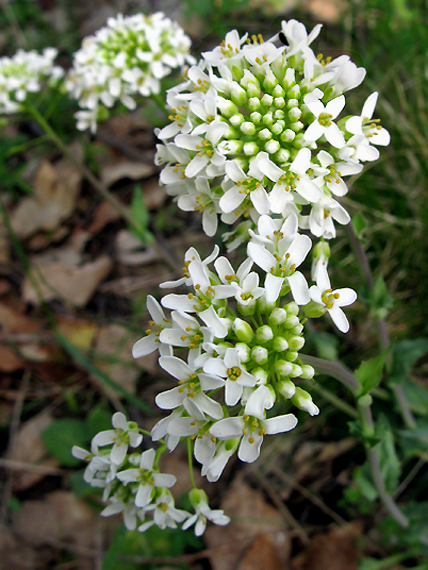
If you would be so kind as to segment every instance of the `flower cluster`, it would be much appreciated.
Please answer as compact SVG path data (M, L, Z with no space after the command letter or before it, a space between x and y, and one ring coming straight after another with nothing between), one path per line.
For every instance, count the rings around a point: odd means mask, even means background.
M54 48L46 48L42 54L38 54L35 50L27 52L20 49L12 58L4 56L0 60L0 113L7 114L15 113L21 111L29 93L35 93L40 92L43 82L47 81L56 82L63 74L62 68L54 66L53 62L57 55L57 50Z
M225 525L230 519L224 515L222 510L210 510L204 491L194 488L190 493L190 500L195 509L195 515L176 508L173 496L169 490L176 482L176 476L159 472L157 465L159 458L154 449L149 449L140 454L136 452L129 454L129 447L134 448L138 447L143 439L136 424L128 421L120 411L113 415L112 422L114 429L100 432L92 439L91 453L75 445L72 450L74 456L87 462L84 479L93 486L103 488L103 500L109 504L100 514L107 516L122 513L127 530L138 530L143 532L155 524L161 529L177 527L177 523L185 522L182 528L188 528L196 523L195 533L200 536L205 529L207 518L216 524Z
M167 101L171 112L171 123L156 133L163 144L158 144L156 160L159 165L165 165L160 177L169 194L177 198L179 207L186 211L195 210L201 212L204 232L211 236L216 233L218 216L228 225L244 217L256 224L262 214L286 217L293 213L297 215L300 229L309 229L314 236L330 239L335 236L334 221L344 225L350 221L349 215L336 199L348 193L344 177L360 173L364 162L376 160L379 154L374 145L388 145L389 133L372 118L378 94L374 92L367 100L360 115L338 119L345 105L344 93L360 84L365 76L365 70L356 66L345 54L335 59L318 57L309 46L319 33L321 25L316 26L308 36L304 24L292 20L282 23L282 32L264 43L261 36L240 37L236 31L229 32L221 46L202 54L202 61L188 70L186 81L168 91ZM280 37L286 45L278 47L275 43ZM249 227L241 227L241 236Z
M178 25L159 12L148 16L141 14L125 17L120 14L115 18L109 18L106 27L99 29L94 36L85 38L81 49L75 53L73 67L67 77L66 86L72 97L77 98L82 109L76 115L78 120L77 128L83 130L90 127L94 133L100 115L119 101L129 109L136 108L136 95L145 97L159 93L161 79L170 73L173 69L195 61L188 53L191 42Z
M259 282L259 274L252 270L253 261L250 256L235 271L226 257L218 257L219 247L204 261L193 247L185 255L184 277L176 282L163 283L164 288L186 284L192 290L186 295L171 293L163 297L161 304L172 312L166 316L162 307L152 296L148 297L148 306L152 319L145 336L134 345L133 355L137 358L159 350L159 365L178 382L176 386L156 396L156 405L172 413L154 426L151 436L154 441L164 438L170 450L174 450L183 436L194 440L194 456L202 466L202 473L210 481L217 481L234 451L243 462L253 462L258 458L264 435L286 432L294 428L298 420L292 413L267 415L275 403L285 400L313 415L319 412L309 393L294 383L311 379L314 374L313 368L300 362L299 351L304 345L303 326L298 304L310 302L309 288L303 275L295 268L305 258L310 246L310 239L297 233L297 219L294 215L294 225L289 222L282 240L278 240L277 251L285 249L283 266L288 268L282 272L278 261L273 262L279 267L280 277L267 272L263 288ZM295 300L284 304L282 298L291 290ZM172 352L177 350L188 354L185 361ZM254 247L263 247L255 242ZM266 249L266 255L273 255Z

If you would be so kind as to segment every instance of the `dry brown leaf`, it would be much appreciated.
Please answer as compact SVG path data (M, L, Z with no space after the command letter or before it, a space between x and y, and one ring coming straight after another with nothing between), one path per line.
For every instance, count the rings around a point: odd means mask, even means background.
M51 423L53 418L48 411L45 410L23 424L13 440L13 447L8 454L8 458L25 463L42 465L52 467L57 467L58 463L52 458L48 458L46 449L41 439L41 434L46 427ZM22 471L13 471L13 489L16 491L22 491L32 486L36 483L44 478L46 474L36 471Z
M245 553L236 570L259 570L263 569L274 570L284 570L284 562L278 555L270 537L265 534L260 534L255 539L251 546Z
M115 244L118 261L124 265L131 266L135 266L146 265L158 259L159 257L159 253L155 247L142 244L141 240L136 237L130 232L124 229L119 231L116 237Z
M214 570L237 570L247 550L252 547L257 537L263 535L263 541L269 541L271 545L269 552L285 565L289 558L291 549L290 539L280 514L270 505L264 499L261 493L253 489L237 478L222 500L221 507L232 520L226 530L222 527L209 527L205 534L206 541L210 549L214 551L210 558Z
M33 570L37 567L35 550L20 539L15 537L11 531L6 527L2 525L0 527L0 570Z
M94 364L108 375L116 382L130 392L135 393L135 385L140 372L134 365L135 362L132 356L132 346L140 336L118 325L113 324L100 328L95 343L95 350L96 356L94 360ZM114 397L118 395L113 389L100 382L99 378L93 377L93 381L102 387L102 388L109 397Z
M10 348L8 346L0 345L0 372L13 372L25 368L25 361L22 359Z
M84 232L78 232L70 241L67 246L49 251L31 258L31 265L34 270L33 274L37 281L42 298L46 301L56 299L65 300L81 308L87 304L100 283L107 277L112 267L112 261L108 255L102 255L95 260L87 263L82 263L81 250L89 235ZM38 293L34 288L29 278L25 278L22 291L24 300L28 303L39 304L40 302Z
M88 232L95 234L96 233L104 229L105 226L109 223L116 221L120 219L120 215L116 209L108 201L104 201L99 204L96 210L92 222L88 228Z
M356 570L358 565L358 557L355 545L355 538L361 532L358 521L355 523L339 528L327 533L322 533L315 535L307 549L292 560L292 570Z
M137 180L150 177L157 169L154 165L141 162L137 162L126 160L124 160L119 162L109 163L101 167L101 179L104 185L109 187L120 180L125 179Z
M51 540L59 540L71 542L79 547L89 547L93 546L96 538L98 513L81 500L76 498L70 491L55 491L47 495L44 500L28 501L24 502L20 511L13 514L13 524L31 543L36 544L50 543Z
M29 237L41 230L51 231L57 228L61 222L68 218L74 210L78 196L81 190L82 176L79 170L64 157L53 165L46 160L42 161L38 170L33 184L34 188L34 195L24 198L11 215L11 224L18 237L24 239ZM83 151L82 146L76 143L70 146L70 151L78 162L83 161Z
M142 184L143 192L144 202L148 210L155 210L161 207L165 202L167 198L166 186L160 186L157 176L145 181L143 185Z

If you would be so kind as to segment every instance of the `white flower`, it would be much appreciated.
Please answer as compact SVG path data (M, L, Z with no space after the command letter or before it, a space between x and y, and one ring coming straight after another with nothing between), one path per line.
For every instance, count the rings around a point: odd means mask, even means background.
M208 360L204 365L203 370L207 373L216 377L226 379L219 385L223 384L225 388L225 401L228 406L232 406L236 404L242 396L244 386L254 387L256 383L256 378L247 372L245 368L241 362L239 354L237 350L233 348L227 348L223 358L213 358Z
M207 494L203 490L199 489L192 489L189 494L190 501L196 512L196 513L185 521L182 527L185 530L195 524L195 535L200 536L204 533L208 519L215 524L223 526L226 525L230 522L230 518L224 515L223 510L213 510L209 507Z
M201 472L201 476L206 476L209 482L216 482L220 477L230 458L235 452L239 443L239 439L228 439L225 441L218 441L216 444L215 454L209 462L203 465Z
M176 483L176 477L172 475L157 472L152 470L155 458L155 449L149 449L142 454L140 461L139 468L135 469L127 469L116 474L117 478L125 484L132 483L138 483L138 489L135 498L135 505L138 507L145 507L150 503L152 494L155 487L163 487L170 488Z
M332 121L341 113L345 103L345 97L342 95L330 101L325 107L320 100L314 100L309 94L305 98L305 102L311 113L315 116L316 120L311 123L304 134L304 138L309 142L316 141L324 135L329 143L336 148L342 148L345 144L345 139L337 124Z
M153 521L149 521L138 527L138 531L143 532L149 528L154 524L158 526L160 529L171 528L176 528L178 523L182 522L191 515L185 511L175 508L174 500L170 493L165 489L156 499L155 503L148 505L145 509L146 512L153 511Z
M136 447L142 442L143 436L139 433L138 426L133 422L127 422L125 415L121 412L116 412L112 417L112 424L115 429L99 432L93 439L93 444L97 446L104 446L114 444L110 453L111 462L116 465L121 465L125 459L129 446Z
M146 330L146 336L135 343L132 349L132 354L135 359L150 354L159 348L160 355L168 355L172 354L171 347L162 343L159 337L163 329L172 327L171 320L166 318L161 306L151 295L147 295L147 308L152 319L149 323L151 328Z
M356 292L349 288L345 288L332 290L326 267L320 264L317 269L316 282L317 284L310 287L310 294L313 301L324 306L326 310L330 315L333 321L340 331L344 333L348 332L349 328L349 324L345 314L341 307L350 305L356 300L357 296Z
M378 124L378 120L373 120L372 118L378 98L378 92L374 92L368 97L363 106L361 116L354 116L348 119L346 123L346 130L355 135L364 134L366 138L370 139L370 143L381 146L387 146L390 142L390 137L389 132Z
M122 500L122 499L113 497L110 501L112 503L106 507L100 514L105 517L110 516L121 513L123 514L125 527L131 531L136 529L137 519L144 520L145 514L143 509L136 507L134 503L129 503Z
M131 110L136 107L135 97L139 95L146 97L154 93L159 93L161 79L170 73L171 69L182 66L185 62L194 63L193 58L188 55L191 41L179 26L159 12L150 16L139 14L125 18L120 14L115 18L109 18L106 26L102 28L93 36L85 38L80 49L74 55L73 66L66 79L66 87L72 97L78 99L81 108L94 111L90 122L91 130L95 130L94 122L97 110L101 107L111 108L118 101ZM79 128L83 129L88 120L78 114Z
M297 418L292 414L288 414L268 419L262 420L247 415L243 416L226 418L219 421L214 424L210 431L217 439L226 440L241 437L238 454L239 460L250 463L253 462L259 457L264 435L282 433L292 430L297 424Z

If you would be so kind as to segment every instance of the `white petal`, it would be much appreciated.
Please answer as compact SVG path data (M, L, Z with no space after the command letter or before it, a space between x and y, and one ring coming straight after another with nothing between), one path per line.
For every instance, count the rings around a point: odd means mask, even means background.
M310 141L315 141L319 139L324 133L326 129L322 126L320 124L316 119L313 123L311 123L305 132L304 135L305 140Z
M334 291L335 294L339 294L339 298L335 301L335 305L340 307L349 305L355 302L357 298L357 293L353 289L347 288L342 288Z
M373 115L376 105L378 97L378 92L374 92L367 98L363 106L361 116L364 120L366 118L371 119Z
M126 416L121 412L116 412L112 417L112 424L114 428L116 428L124 430L128 430L128 424L126 418Z
M287 278L293 297L295 301L298 305L305 305L310 302L310 297L309 288L306 279L302 273L296 271L294 274Z
M333 308L328 310L329 313L333 321L339 330L344 333L347 333L349 329L349 323L344 312L339 306L335 305Z
M285 414L287 415L278 416L268 419L264 421L264 425L267 434L274 434L286 432L294 429L297 424L297 418L292 414Z
M145 469L150 471L153 469L153 465L155 457L155 451L154 449L150 449L144 452L143 453L140 462L140 469Z
M328 142L333 146L337 148L342 148L346 143L343 135L336 123L332 123L330 126L325 129L325 136Z
M173 486L176 482L177 480L175 476L170 474L160 473L153 473L153 477L154 481L156 487L165 487L169 488Z
M139 358L146 355L150 354L156 350L157 350L159 346L159 342L155 342L157 338L155 334L151 334L145 337L144 337L135 343L132 349L132 356L135 358Z
M253 431L252 437L254 440L253 444L249 442L249 436L244 436L242 440L239 448L238 455L239 459L244 462L251 463L255 461L259 457L260 453L260 449L263 442L263 436L261 436L257 433Z
M237 209L244 200L246 196L239 186L234 186L224 194L221 198L219 202L219 206L224 213L230 213Z
M171 375L175 378L179 380L187 380L192 373L193 375L193 370L182 360L174 356L159 357L159 363L162 368Z
M345 106L345 99L344 95L342 95L330 101L326 106L325 111L327 114L331 114L333 119L337 117Z
M229 418L223 419L215 423L210 429L210 433L215 437L224 440L230 439L238 437L242 435L242 430L244 426L244 422L242 417L233 417Z
M273 275L270 273L268 273L265 280L266 300L269 303L274 303L278 299L284 280L284 278Z

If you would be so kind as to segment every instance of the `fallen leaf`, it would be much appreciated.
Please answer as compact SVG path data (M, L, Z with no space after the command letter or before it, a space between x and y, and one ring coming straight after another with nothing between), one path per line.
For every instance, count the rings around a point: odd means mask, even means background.
M151 176L156 170L155 165L145 163L126 160L112 163L110 162L101 168L101 180L103 184L109 187L120 180L124 179L139 180Z
M73 236L68 245L62 248L54 249L42 254L31 257L32 273L38 284L39 291L36 291L30 279L26 276L22 289L23 298L27 303L40 304L39 293L46 302L56 298L73 304L79 307L83 307L88 303L98 286L107 276L110 272L112 267L112 261L108 255L104 254L93 261L82 263L82 257L80 252L89 234L80 231L77 236Z
M146 265L158 259L159 258L159 254L156 248L152 246L143 244L140 240L127 230L124 229L119 231L116 237L115 244L118 261L124 265L131 266L137 266Z
M64 158L53 164L46 160L42 161L38 170L33 184L34 190L34 195L25 197L11 214L11 224L16 234L23 239L28 238L40 230L49 231L55 230L63 220L67 219L73 212L81 189L82 175L75 165ZM68 148L78 162L83 161L83 150L80 144L76 143Z
M96 523L100 515L83 501L75 497L72 492L64 491L54 491L46 496L43 500L25 501L20 510L12 515L13 523L30 543L37 545L45 543L49 544L52 540L56 541L60 540L70 542L80 547L93 547L98 531Z
M120 219L120 215L116 209L108 201L104 201L99 204L96 210L92 222L88 228L88 232L94 234L104 229L107 224L116 221Z
M358 557L355 543L355 539L361 532L360 524L357 522L352 524L339 528L327 533L320 533L314 536L307 549L292 560L291 570L356 570L358 565Z
M236 570L259 570L263 568L271 570L284 570L284 562L278 555L270 537L266 534L260 534L255 539L251 546L245 553Z
M69 341L71 343L78 348L86 350L92 346L97 329L97 325L93 321L62 316L57 316L57 323L58 329Z
M29 464L34 464L52 467L57 467L58 463L53 459L48 457L46 449L42 441L40 434L52 421L52 417L49 411L45 410L24 423L20 428L13 441L13 447L7 454L8 458L17 461L23 462ZM30 470L13 471L12 479L13 483L13 489L18 492L29 488L44 478L47 474Z
M25 368L25 361L21 358L10 348L4 345L0 345L0 372L13 372Z
M155 210L161 207L165 202L167 198L166 186L160 186L159 183L158 177L153 177L146 181L142 185L145 206L146 206L148 210Z
M95 353L94 364L112 379L131 393L135 393L135 387L136 381L140 373L139 369L135 366L135 362L132 356L132 346L140 336L118 325L114 324L100 328L95 343L94 349ZM99 377L93 377L93 381L102 387L103 391L110 397L117 397L116 391L100 381Z
M260 492L251 488L243 481L237 477L221 502L221 507L228 516L232 519L227 528L211 526L206 530L205 537L208 546L214 553L209 557L214 570L234 570L252 568L251 566L239 567L241 560L245 559L245 552L252 548L257 538L262 536L263 548L270 553L271 558L280 561L284 567L289 558L291 550L291 541L281 516L278 511L266 502ZM257 568L263 567L268 568L264 563ZM265 542L271 543L268 547Z
M6 570L10 569L17 570L33 570L38 567L36 560L36 554L34 549L19 538L15 537L11 531L6 526L0 525L0 570Z

